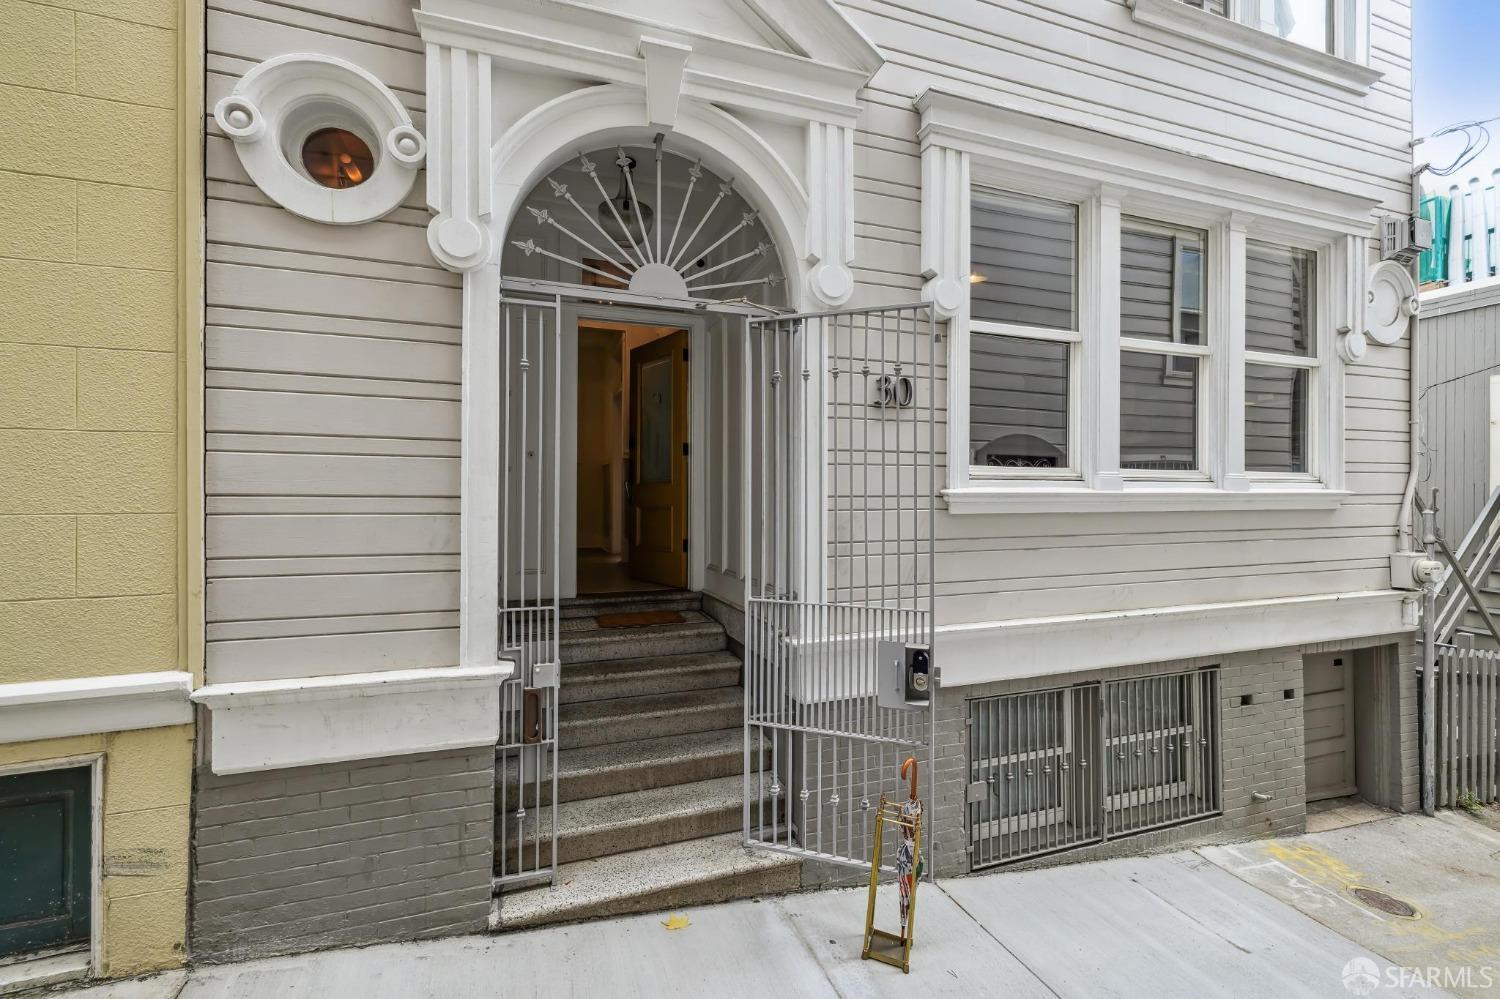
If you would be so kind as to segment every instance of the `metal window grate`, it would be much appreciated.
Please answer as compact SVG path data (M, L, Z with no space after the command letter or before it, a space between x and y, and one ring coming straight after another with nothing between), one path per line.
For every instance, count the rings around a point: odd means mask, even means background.
M1218 670L1200 670L973 699L968 702L970 780L968 801L971 866L976 869L1073 848L1213 815L1220 810Z

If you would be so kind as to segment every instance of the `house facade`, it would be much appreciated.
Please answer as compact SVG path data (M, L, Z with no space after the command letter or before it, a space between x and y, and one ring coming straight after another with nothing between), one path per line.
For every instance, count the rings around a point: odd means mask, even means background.
M189 695L201 657L201 546L198 540L201 442L193 432L201 367L201 226L202 6L189 0L128 4L19 2L8 6L0 46L0 277L5 306L0 315L0 562L0 991L84 976L122 976L181 966L187 955L190 802L195 731Z
M228 0L206 18L205 677L198 704L192 949L202 959L524 925L825 883L868 861L874 808L917 760L930 868L940 875L1302 829L1310 803L1353 794L1399 810L1418 804L1412 578L1409 339L1368 315L1371 290L1401 285L1379 253L1378 222L1410 213L1410 7L1395 0L970 2L639 4L484 0L266 5Z

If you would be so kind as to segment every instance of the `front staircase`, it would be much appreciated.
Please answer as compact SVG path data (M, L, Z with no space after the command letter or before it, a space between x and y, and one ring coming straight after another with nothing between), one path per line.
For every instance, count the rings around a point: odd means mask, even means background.
M727 900L796 889L800 883L800 862L790 857L745 849L742 844L743 706L740 659L729 649L725 629L703 612L700 594L666 590L566 601L562 613L557 834L560 867L554 885L507 891L498 897L493 928L509 929ZM680 615L680 621L601 628L599 615L652 614ZM768 754L758 746L751 763L759 769L769 765ZM496 781L515 782L515 774L498 767ZM550 840L553 828L545 822L537 834Z

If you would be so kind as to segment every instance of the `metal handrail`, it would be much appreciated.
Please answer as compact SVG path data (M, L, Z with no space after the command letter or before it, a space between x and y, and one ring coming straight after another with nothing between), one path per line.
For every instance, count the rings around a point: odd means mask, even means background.
M1500 630L1482 602L1475 583L1482 586L1500 559L1500 488L1496 488L1488 498L1474 522L1467 531L1456 552L1449 548L1439 531L1434 532L1437 545L1449 567L1439 581L1439 602L1435 619L1435 635L1439 641L1448 641L1459 624L1467 606L1472 605L1480 613L1492 635L1500 642ZM1429 508L1419 494L1413 500L1419 513L1427 513ZM1461 584L1457 589L1451 587L1455 574Z

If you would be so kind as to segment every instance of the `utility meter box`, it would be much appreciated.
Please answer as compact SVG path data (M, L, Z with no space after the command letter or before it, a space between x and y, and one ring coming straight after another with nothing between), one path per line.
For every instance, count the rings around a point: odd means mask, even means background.
M878 666L877 673L877 702L882 707L905 710L925 708L930 704L935 675L933 671L930 646L892 641L879 641L877 645Z
M1433 240L1433 226L1431 220L1410 216L1396 216L1382 219L1380 223L1381 259L1393 259L1405 264L1410 264L1423 252L1431 248Z

